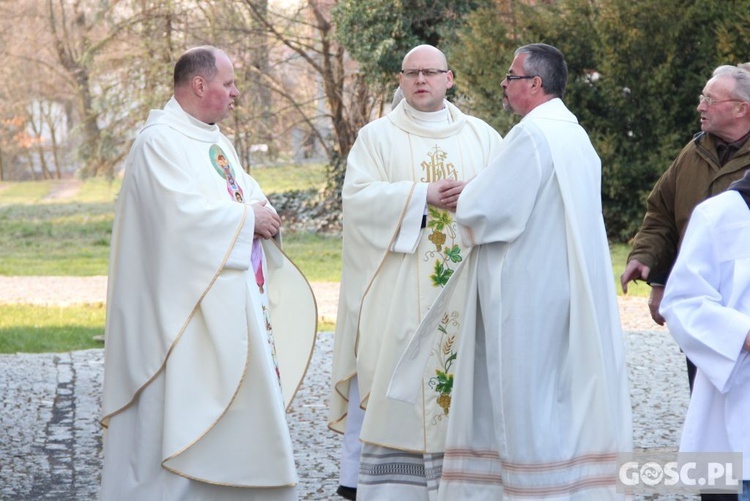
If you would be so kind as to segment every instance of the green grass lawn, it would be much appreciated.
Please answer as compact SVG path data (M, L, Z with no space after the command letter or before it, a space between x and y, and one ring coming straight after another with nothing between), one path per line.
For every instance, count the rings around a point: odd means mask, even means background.
M102 347L103 343L94 339L95 336L100 336L104 334L105 306L99 305L64 307L53 307L22 305L0 305L0 353L23 353L61 352Z
M56 184L52 181L11 183L0 183L0 275L11 276L54 275L59 276L83 276L106 275L115 201L120 185L119 179L112 183L101 180L87 180L74 197L62 199L49 198ZM283 236L285 250L311 281L338 281L340 277L340 238L285 232ZM314 165L259 168L253 173L268 193L275 193L293 189L321 188L325 182L325 166Z
M0 183L0 275L38 275L83 276L106 275L114 204L120 185L120 181L87 180L73 198L56 199L50 197L57 185L52 181L13 183ZM92 336L103 334L105 310L100 306L44 307L21 305L0 305L0 353L63 351L101 346ZM341 240L337 237L288 232L283 234L284 249L311 281L339 282L341 269ZM326 172L322 165L258 168L253 173L267 193L323 187ZM617 292L621 294L619 280L629 248L623 244L613 244L611 248L613 275ZM644 283L630 285L630 295L647 296L650 288ZM334 325L319 325L320 330L332 330Z
M98 202L84 203L73 202L61 204L49 204L0 206L0 268L0 275L11 276L86 276L107 275L107 270L114 204ZM340 277L341 243L340 238L306 233L287 233L283 234L284 250L311 281L338 281Z
M81 203L81 201L61 204L21 204L0 206L0 234L4 235L0 243L0 275L12 276L19 275L89 276L106 274L114 204L102 202Z
M325 186L326 180L325 166L322 164L306 164L299 165L259 167L252 169L251 174L258 182L266 194L279 193L295 190L319 189Z
M120 181L86 180L75 197L57 198L52 196L60 184L55 181L0 183L0 275L12 276L21 275L89 276L106 275L115 201L121 185ZM59 307L49 307L26 305L0 305L0 353L33 352L59 352L103 346L93 337L103 335L105 311L102 305ZM311 281L338 281L340 277L340 238L301 233L283 233L284 249ZM259 168L253 174L269 194L294 189L321 188L325 182L325 170L323 165ZM319 330L334 330L334 324L321 324Z

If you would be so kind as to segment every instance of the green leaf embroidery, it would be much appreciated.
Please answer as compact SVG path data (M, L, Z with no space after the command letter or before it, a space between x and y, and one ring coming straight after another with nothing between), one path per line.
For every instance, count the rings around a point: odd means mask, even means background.
M451 395L452 389L454 379L454 375L438 370L436 370L437 380L435 391L441 394L446 395Z
M435 286L444 286L448 281L453 274L453 270L444 266L441 261L437 260L435 264L434 272L431 276L432 281Z
M450 370L454 361L455 361L457 357L457 353L456 352L452 352L450 356L446 359L445 363L445 367L446 371ZM453 377L451 373L451 382Z
M448 211L438 209L431 207L428 208L429 216L429 221L428 226L433 229L438 231L442 231L445 227L451 224L453 220Z
M462 261L461 250L458 245L455 245L451 248L446 248L445 251L446 256L450 259L450 261L454 263L458 263Z

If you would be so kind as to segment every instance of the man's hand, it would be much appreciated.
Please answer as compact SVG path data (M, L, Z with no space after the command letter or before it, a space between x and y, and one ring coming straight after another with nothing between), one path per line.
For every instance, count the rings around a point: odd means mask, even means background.
M627 285L630 281L634 281L639 279L646 280L650 272L650 267L642 263L636 259L632 259L627 264L626 268L620 278L623 293L627 294ZM650 312L651 316L655 323L662 326L665 324L665 318L659 313L659 309L664 293L664 285L652 285L652 287L648 302Z
M627 284L631 281L640 280L638 279L646 280L650 272L650 267L642 263L636 259L632 259L627 263L626 268L621 275L620 280L623 292L623 293L627 294Z
M750 351L750 330L747 334L746 339L744 344L744 348L745 350Z
M658 285L653 285L651 291L648 302L649 309L654 322L661 326L665 325L665 320L663 316L659 313L659 308L663 298L664 292L664 286Z
M267 239L274 237L278 232L281 222L281 217L268 207L266 207L267 201L260 202L251 204L255 217L255 224L254 231L256 235L262 238Z
M444 179L429 183L427 194L427 202L431 205L443 209L455 211L459 197L465 185L465 181L460 181L449 179Z

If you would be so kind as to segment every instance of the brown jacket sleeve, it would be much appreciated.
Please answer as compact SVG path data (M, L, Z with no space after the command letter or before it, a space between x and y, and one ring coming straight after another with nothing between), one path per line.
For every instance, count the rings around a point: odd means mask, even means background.
M647 210L641 226L633 241L633 247L626 261L636 259L650 267L649 282L663 284L676 257L677 247L679 236L674 209L675 199L675 183L677 158L657 182L648 197L647 202Z

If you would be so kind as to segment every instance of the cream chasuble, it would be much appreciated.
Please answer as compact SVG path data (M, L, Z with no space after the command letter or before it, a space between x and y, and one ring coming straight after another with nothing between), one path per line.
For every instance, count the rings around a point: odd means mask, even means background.
M309 284L273 241L253 240L253 211L246 205L267 200L257 183L242 170L234 148L215 125L204 124L187 115L173 98L162 110L153 111L131 150L118 203L112 238L108 291L102 423L109 428L105 433L102 491L103 499L297 499L294 487L297 481L285 410L306 371L314 341L317 313Z
M456 367L454 395L438 498L447 501L466 499L608 499L615 497L617 454L631 449L631 415L623 344L600 201L600 162L584 131L558 98L535 108L509 133L493 163L464 188L457 210L459 227L469 243L476 244L466 265L453 277L466 275L470 285ZM425 322L408 348L392 380L389 396L404 402L416 400L419 380L414 374L427 356L418 349L432 327Z
M464 114L447 102L450 123L421 125L410 116L403 101L387 116L363 127L349 156L343 192L344 226L343 267L334 353L333 386L329 427L343 433L346 418L350 379L357 374L362 406L366 411L360 438L363 442L411 452L442 452L450 406L456 349L463 314L459 304L447 304L430 342L430 361L422 375L419 403L409 404L385 399L385 392L395 364L422 318L431 307L437 295L467 253L458 236L453 213L429 207L426 212L426 226L419 231L419 222L425 209L425 184L445 178L468 180L485 167L500 143L500 136L485 123ZM416 205L416 245L401 245L415 220L406 214L413 214Z

